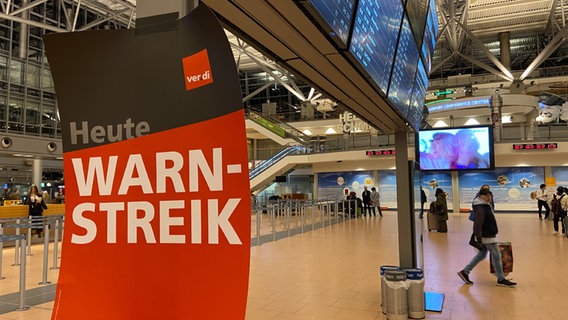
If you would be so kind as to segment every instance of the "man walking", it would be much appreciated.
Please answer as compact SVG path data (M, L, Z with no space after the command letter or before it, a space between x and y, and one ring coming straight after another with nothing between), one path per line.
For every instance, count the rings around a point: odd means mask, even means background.
M473 204L474 216L474 222L473 231L478 242L481 242L482 245L480 250L464 268L464 269L458 272L458 276L467 284L473 284L469 277L469 275L473 268L486 257L488 251L490 252L497 279L497 286L506 287L515 287L517 283L511 281L505 278L503 270L502 260L497 238L498 228L491 204L492 200L492 193L487 189L481 189L479 192L479 197L475 199Z

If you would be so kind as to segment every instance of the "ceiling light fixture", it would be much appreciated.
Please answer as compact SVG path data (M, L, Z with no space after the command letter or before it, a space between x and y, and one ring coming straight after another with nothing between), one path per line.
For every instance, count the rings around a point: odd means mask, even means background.
M436 122L433 126L435 128L444 127L448 127L447 123L446 123L442 120L440 120Z

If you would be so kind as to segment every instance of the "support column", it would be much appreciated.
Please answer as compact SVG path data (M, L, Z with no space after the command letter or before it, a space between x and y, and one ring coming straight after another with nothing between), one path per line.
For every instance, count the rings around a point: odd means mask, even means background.
M455 216L460 215L461 200L461 196L459 190L459 176L458 171L452 171L451 173L452 189L452 203L453 215Z
M24 60L27 58L28 42L28 35L29 25L25 23L20 23L20 27L19 48L18 56L19 58ZM29 10L24 10L21 14L21 18L27 20L29 20ZM22 0L21 5L23 7L27 5L29 1L27 0Z
M530 112L526 114L526 122L528 127L526 130L526 140L530 141L534 140L535 134L536 129L537 131L536 119L539 115L539 110L536 108Z
M398 232L399 248L399 260L401 268L414 268L416 263L415 259L414 236L413 202L410 196L412 189L410 183L411 177L408 166L408 140L406 132L395 132L396 166L397 207Z
M509 32L503 32L498 34L499 38L500 46L500 57L501 62L507 70L511 70L511 64L510 43L510 36Z
M39 187L40 187L42 179L42 161L43 160L35 158L37 159L33 159L32 168L32 183Z
M379 182L378 184L379 180L378 175L378 170L373 170L373 177L374 185L377 189L377 193L379 190Z
M497 94L492 96L490 100L491 116L491 121L494 127L494 139L496 142L501 141L502 121L501 122L502 116L502 97Z
M312 200L315 202L319 201L319 195L318 190L319 186L318 181L318 174L319 173L315 172L314 173L313 194Z

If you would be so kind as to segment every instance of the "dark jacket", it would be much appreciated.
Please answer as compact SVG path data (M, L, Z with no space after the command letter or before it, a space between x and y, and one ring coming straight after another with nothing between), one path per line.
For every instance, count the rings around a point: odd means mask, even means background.
M435 205L436 209L436 214L439 215L439 219L442 220L448 220L448 213L447 202L446 198L445 193L441 193L441 194L436 195Z
M364 204L371 204L371 192L368 190L364 190L362 193L362 200Z
M473 230L478 239L485 238L491 238L495 237L498 233L498 228L494 214L491 205L487 202L479 198L476 198L473 203L474 217L474 225Z
M32 216L41 216L45 208L47 210L47 206L44 201L40 196L37 196L38 200L37 201L33 201L31 200L32 196L31 195L27 198L26 203L29 207L29 215Z

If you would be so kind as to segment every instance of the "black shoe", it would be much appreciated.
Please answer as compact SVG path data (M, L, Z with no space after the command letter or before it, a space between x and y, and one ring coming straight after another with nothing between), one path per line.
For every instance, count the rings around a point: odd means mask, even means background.
M469 279L468 274L462 270L457 273L459 277L463 280L465 284L468 284L473 285L473 282Z
M518 284L516 283L504 278L505 279L499 280L497 282L497 286L502 287L511 287L511 288L516 286Z

